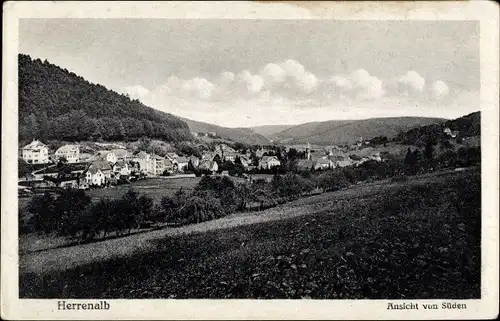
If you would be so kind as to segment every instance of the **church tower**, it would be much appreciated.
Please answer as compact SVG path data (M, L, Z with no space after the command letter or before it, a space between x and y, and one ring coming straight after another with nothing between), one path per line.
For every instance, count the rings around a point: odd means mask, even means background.
M308 141L306 148L307 160L310 160L311 158L311 153L310 155L311 150L311 147L309 142Z

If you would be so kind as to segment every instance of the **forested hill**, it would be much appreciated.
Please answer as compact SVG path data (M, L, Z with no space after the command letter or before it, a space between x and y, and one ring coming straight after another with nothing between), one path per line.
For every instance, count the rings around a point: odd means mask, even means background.
M270 144L269 139L255 132L249 128L229 128L192 120L184 118L180 118L187 123L189 127L192 132L200 132L204 133L215 132L219 137L236 142L251 145L266 145Z
M449 120L439 124L433 124L419 127L400 133L395 140L400 141L406 144L413 144L419 146L425 145L429 141L438 142L449 138L444 132L444 129L448 128L453 131L458 131L457 137L460 138L480 136L481 130L480 122L481 118L480 112L478 111L453 120Z
M136 139L143 136L160 139L170 142L191 140L192 136L188 126L185 122L174 116L146 106L137 100L132 100L125 96L110 90L99 84L93 84L75 74L50 63L39 59L32 60L30 56L23 54L19 54L19 140L29 140L36 138L44 140L55 139L72 141L83 140L111 140Z

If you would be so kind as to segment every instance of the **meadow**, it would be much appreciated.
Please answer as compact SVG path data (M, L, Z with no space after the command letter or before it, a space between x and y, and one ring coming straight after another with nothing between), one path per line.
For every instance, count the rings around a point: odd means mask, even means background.
M425 175L408 181L358 185L343 191L327 193L302 199L260 212L234 214L229 217L193 225L108 241L40 253L20 259L20 298L179 298L346 299L468 299L480 297L480 247L481 213L480 170L472 169L464 172L451 172L441 175ZM49 257L42 272L31 269L34 261L40 262ZM72 265L57 264L72 261L64 258L64 254L73 256ZM80 254L93 253L87 260L79 258Z
M88 195L92 197L93 200L98 200L101 198L106 198L115 199L119 198L132 188L138 192L152 198L155 202L159 202L163 196L171 196L181 188L187 191L192 190L198 183L200 179L199 177L190 177L184 178L154 178L141 180L109 188L99 189L93 189L86 191Z

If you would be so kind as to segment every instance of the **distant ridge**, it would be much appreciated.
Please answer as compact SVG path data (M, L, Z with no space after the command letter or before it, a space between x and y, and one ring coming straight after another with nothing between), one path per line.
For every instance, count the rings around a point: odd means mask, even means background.
M220 137L224 139L245 144L252 145L266 145L270 144L270 140L262 135L255 132L250 128L229 128L211 124L192 120L185 118L180 118L185 122L186 122L192 132L200 133L205 133L214 132Z
M263 126L259 126L251 127L252 130L257 133L266 137L272 137L272 135L276 134L283 131L287 130L289 128L297 126L295 125L261 125Z
M413 117L389 117L387 118L374 118L362 120L336 120L321 122L311 122L291 127L269 136L270 139L277 143L286 144L303 144L308 142L312 144L320 145L343 144L350 144L362 137L367 139L378 136L385 136L389 138L396 137L399 133L416 127L442 123L447 119L437 118Z

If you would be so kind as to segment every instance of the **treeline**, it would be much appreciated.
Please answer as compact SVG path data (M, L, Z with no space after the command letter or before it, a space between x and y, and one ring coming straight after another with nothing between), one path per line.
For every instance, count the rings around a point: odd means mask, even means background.
M55 233L62 236L75 237L85 241L107 236L113 233L117 235L129 234L132 229L140 228L142 223L148 220L153 210L153 200L144 194L139 196L137 192L130 190L120 198L115 200L102 199L93 204L91 198L82 190L68 188L60 191L55 196L48 193L33 198L27 206L26 211L32 215L24 221L20 222L20 233L36 232L44 234ZM27 215L19 215L22 217Z
M55 197L48 194L34 197L26 209L33 216L28 220L20 224L21 232L35 231L45 233L55 232L61 235L76 237L82 240L89 240L106 236L112 233L119 235L130 233L132 229L139 228L143 225L161 223L173 223L179 225L197 223L222 217L239 211L260 210L288 202L310 194L340 190L356 183L391 178L398 180L406 180L409 176L441 169L480 165L481 157L480 148L462 148L457 151L450 150L435 157L432 148L425 150L408 150L404 161L394 159L385 162L367 161L356 167L347 167L315 171L307 170L274 175L271 181L261 179L236 183L232 178L204 176L192 191L187 192L181 188L172 196L164 196L158 204L154 205L152 199L145 195L140 196L132 190L117 200L103 199L93 204L83 191L67 189Z
M19 54L19 135L21 140L29 140L36 138L44 140L53 139L73 141L80 140L115 140L136 139L140 137L156 138L174 142L192 139L188 125L173 115L161 112L146 106L137 100L132 100L126 96L110 90L99 84L93 84L67 70L39 59L32 60L29 55Z

